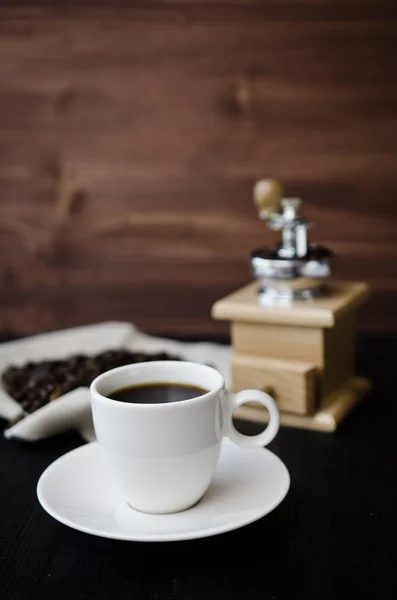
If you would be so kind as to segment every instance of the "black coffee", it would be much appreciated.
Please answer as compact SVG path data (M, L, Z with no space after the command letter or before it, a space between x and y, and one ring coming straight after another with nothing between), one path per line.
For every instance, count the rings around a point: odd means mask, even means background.
M198 397L209 392L201 387L185 384L158 382L125 387L117 389L108 395L109 398L122 402L142 404L156 404L176 402L182 401Z

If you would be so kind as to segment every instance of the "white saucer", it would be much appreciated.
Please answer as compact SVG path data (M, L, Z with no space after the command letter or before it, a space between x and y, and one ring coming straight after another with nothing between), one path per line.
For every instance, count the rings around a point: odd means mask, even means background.
M96 442L82 446L60 457L46 469L40 478L37 488L38 499L45 510L58 521L72 528L101 537L133 541L173 541L207 537L236 529L255 521L272 511L284 498L288 491L290 483L289 473L281 460L267 449L245 450L225 439L214 479L206 494L198 504L186 511L168 515L150 515L138 512L129 507L109 480Z

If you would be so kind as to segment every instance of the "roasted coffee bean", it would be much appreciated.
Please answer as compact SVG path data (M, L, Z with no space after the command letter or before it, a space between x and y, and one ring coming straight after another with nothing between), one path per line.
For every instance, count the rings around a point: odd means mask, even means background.
M15 400L20 403L22 402L22 401L25 397L25 390L23 389L15 389L15 391L13 391L9 388L6 385L6 389L10 396L12 396L14 400Z

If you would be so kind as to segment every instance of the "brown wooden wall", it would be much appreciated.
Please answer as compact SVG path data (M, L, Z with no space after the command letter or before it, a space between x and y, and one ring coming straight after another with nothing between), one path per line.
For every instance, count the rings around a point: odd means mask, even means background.
M261 176L281 179L290 195L300 195L305 201L305 216L316 222L311 238L336 250L335 276L370 282L374 294L360 315L360 329L383 332L397 331L397 235L397 82L396 71L397 21L393 2L372 1L296 0L262 2L174 2L114 4L112 9L100 2L65 8L59 3L3 3L0 14L0 331L30 332L110 319L130 319L146 330L159 333L210 334L225 332L228 328L210 320L210 307L219 297L250 281L248 258L251 249L275 239L257 217L251 199L252 183Z

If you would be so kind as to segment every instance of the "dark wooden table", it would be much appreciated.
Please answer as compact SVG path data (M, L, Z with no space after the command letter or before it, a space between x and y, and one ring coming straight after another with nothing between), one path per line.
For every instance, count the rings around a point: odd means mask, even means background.
M283 429L270 447L286 463L291 475L291 488L287 497L275 511L258 522L234 532L196 541L152 544L122 542L93 537L70 529L55 521L43 511L36 498L36 483L41 473L54 459L83 442L75 435L69 434L32 445L0 439L0 597L9 600L41 599L60 600L127 600L192 600L305 599L320 600L350 598L393 599L397 597L396 565L397 553L397 401L396 396L397 342L389 339L360 339L358 354L358 372L374 378L376 390L346 421L336 434L325 434L288 429Z

